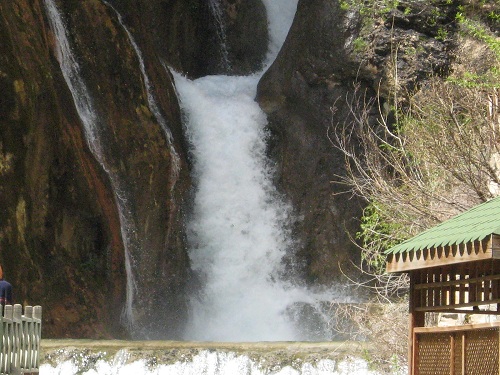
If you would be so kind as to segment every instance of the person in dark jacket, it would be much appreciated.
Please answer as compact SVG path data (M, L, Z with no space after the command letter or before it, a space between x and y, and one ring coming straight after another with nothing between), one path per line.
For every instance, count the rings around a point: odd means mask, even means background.
M12 285L4 279L3 270L2 266L0 264L0 304L3 306L7 305L11 305L13 303L12 294Z

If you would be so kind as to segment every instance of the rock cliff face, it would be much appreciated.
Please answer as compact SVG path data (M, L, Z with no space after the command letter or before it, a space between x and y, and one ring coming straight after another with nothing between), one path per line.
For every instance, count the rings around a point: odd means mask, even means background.
M151 311L168 316L172 323L165 334L175 338L182 325L184 309L183 289L188 276L188 260L184 243L182 204L189 185L188 169L184 151L179 110L170 76L156 57L151 40L141 40L148 74L156 89L153 93L175 138L174 147L180 158L178 167L174 165L165 134L153 116L149 107L137 56L127 36L112 10L100 1L65 1L58 4L65 21L69 38L103 129L104 153L108 168L121 180L122 192L112 191L109 175L90 150L71 94L63 78L55 50L55 36L49 26L43 1L14 1L0 5L2 47L0 69L2 88L2 125L1 130L3 165L0 185L2 190L1 246L8 279L13 283L17 302L39 303L46 307L44 327L45 336L74 337L116 336L124 333L120 316L126 293L123 223L117 204L118 195L125 195L136 232L130 242L143 251L131 249L134 272L143 276L135 278L142 290L151 290L148 294L134 296L140 307L135 311L139 327L152 325L159 317L150 316ZM160 278L165 288L151 288Z
M142 331L155 332L160 337L179 338L186 314L185 288L189 275L189 264L185 242L183 209L190 186L189 168L178 103L170 74L165 67L171 67L193 78L222 70L218 31L209 4L199 0L182 1L55 1L66 27L69 41L98 117L103 147L101 158L97 157L89 145L71 92L62 74L56 46L59 41L51 28L43 0L14 0L0 4L0 138L0 210L0 258L4 264L7 279L14 285L16 303L44 305L44 336L49 337L96 337L143 336ZM265 7L258 1L239 2L227 1L221 7L233 72L248 72L258 67L266 50ZM168 146L168 139L150 105L138 56L123 26L129 30L142 54L153 97L173 137L173 148ZM127 293L134 295L135 330L130 331L122 317L122 310L127 300ZM129 252L136 285L127 285L126 246ZM118 191L110 176L115 176L122 191ZM120 200L126 201L124 213ZM112 6L122 15L121 21Z
M50 49L53 39L47 27L41 2L16 1L2 4L0 8L2 44L0 72L1 76L2 125L1 132L3 165L0 185L2 190L0 235L3 260L7 278L14 286L15 301L21 303L41 303L45 305L46 333L62 336L80 331L84 335L96 334L97 330L107 331L103 326L109 321L107 312L102 308L106 299L110 301L110 316L119 314L112 308L119 306L123 299L123 246L121 240L119 219L105 175L88 150L71 99ZM75 310L82 306L83 319Z
M362 203L345 192L348 188L333 183L344 173L345 159L333 146L329 138L336 124L342 124L352 116L351 110L357 111L356 100L370 100L379 92L383 98L391 91L392 77L391 65L397 48L400 86L409 90L428 75L445 71L449 63L448 44L436 39L438 29L444 25L450 29L449 7L439 8L422 4L417 8L415 3L401 4L384 17L360 16L359 8L335 1L319 0L300 0L294 22L278 58L260 81L257 100L268 114L272 136L270 151L277 162L279 174L278 184L292 200L300 219L296 232L300 242L298 254L304 265L307 278L312 281L327 283L341 278L343 273L353 274L352 260L359 259L359 252L350 239L358 229ZM442 18L434 20L432 28L428 19L437 13Z
M180 338L186 312L185 289L190 276L184 229L184 208L189 204L190 172L179 107L168 66L193 78L224 71L234 75L259 70L266 52L267 34L264 5L259 1L222 0L220 4L226 48L220 46L221 34L208 0L109 0L109 5L99 0L56 0L65 23L69 39L102 126L106 169L90 149L73 97L62 74L56 51L57 39L50 27L43 0L11 0L0 3L0 260L4 263L6 277L14 286L16 303L43 304L45 337L122 337L130 333L120 316L132 287L127 281L123 215L118 200L126 197L128 217L134 224L130 253L137 284L142 293L135 295L136 337L144 330L157 333L159 337ZM355 81L371 96L375 96L381 79L384 89L393 41L406 48L399 61L405 85L411 86L426 74L447 69L447 44L436 39L437 28L422 29L421 10L393 9L392 24L382 20L368 29L356 11L345 11L337 0L300 0L295 21L282 52L259 84L258 101L269 116L271 133L270 154L276 160L279 187L289 196L300 219L295 230L299 241L299 260L308 279L327 284L340 277L339 263L345 271L358 256L348 236L356 231L361 210L360 201L338 193L343 189L331 183L336 174L342 173L344 161L328 141L328 128L349 116L348 100ZM159 111L172 133L173 148L151 108L139 59L123 26L127 26L143 55L145 67ZM115 190L109 174L117 175L124 192ZM368 47L359 52L355 41L362 37ZM224 52L229 57L230 69L221 62ZM110 5L122 15L121 21Z

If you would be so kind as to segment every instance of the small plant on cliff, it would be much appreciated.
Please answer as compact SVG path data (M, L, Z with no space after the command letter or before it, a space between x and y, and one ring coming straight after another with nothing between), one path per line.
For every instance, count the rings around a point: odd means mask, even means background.
M364 51L367 48L368 44L362 37L357 37L359 38L354 39L353 44L354 52L360 53Z

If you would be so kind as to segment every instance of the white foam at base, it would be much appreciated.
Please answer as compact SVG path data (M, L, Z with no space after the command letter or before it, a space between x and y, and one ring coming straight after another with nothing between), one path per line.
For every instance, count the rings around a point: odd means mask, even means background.
M40 369L40 375L74 375L78 374L87 375L213 375L265 375L269 374L278 375L375 375L379 373L369 370L367 362L356 358L349 358L338 362L328 359L318 360L315 364L305 363L299 365L279 367L274 365L271 370L257 364L245 355L237 355L233 353L203 351L188 361L179 361L172 364L161 364L150 367L144 359L125 364L119 362L115 364L102 360L98 361L92 369L83 370L70 361L63 362L55 367L48 365L42 365Z

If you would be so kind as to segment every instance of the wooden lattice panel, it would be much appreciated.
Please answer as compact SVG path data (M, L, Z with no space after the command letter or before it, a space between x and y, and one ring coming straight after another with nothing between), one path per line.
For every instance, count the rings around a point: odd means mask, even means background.
M450 337L452 339L453 351L453 368L454 372L452 373L459 375L463 375L462 372L462 356L463 340L464 336L461 334L454 334L454 336Z
M499 375L499 334L497 329L470 331L466 333L465 340L465 369L467 375Z
M416 363L419 375L435 375L450 374L450 361L451 351L449 334L443 333L431 335L430 334L420 335L418 339L418 349L419 357L417 363Z
M414 329L415 350L413 360L413 375L500 375L500 323L489 324L468 325L451 327L430 327Z

